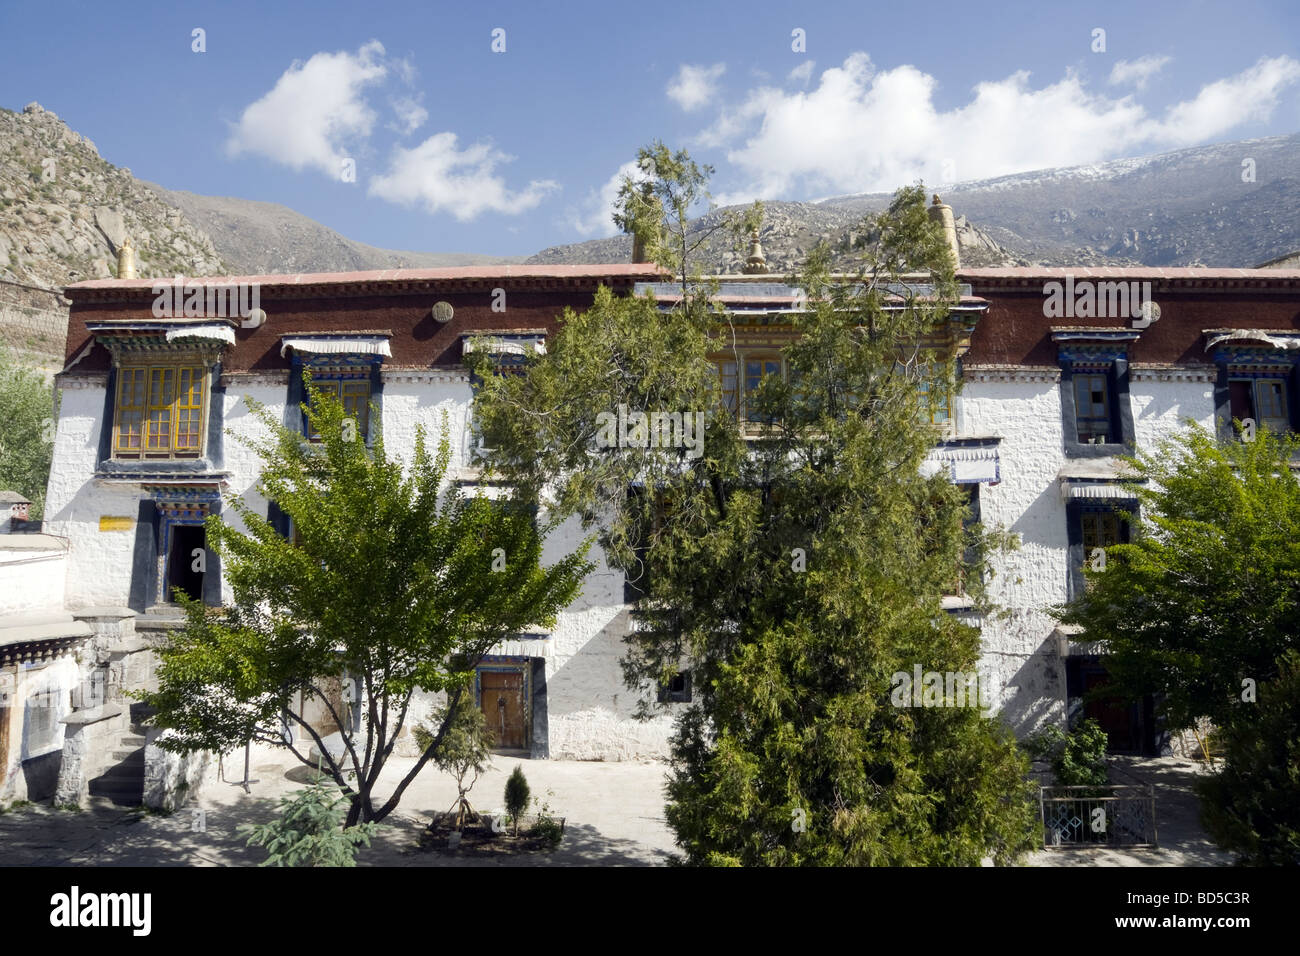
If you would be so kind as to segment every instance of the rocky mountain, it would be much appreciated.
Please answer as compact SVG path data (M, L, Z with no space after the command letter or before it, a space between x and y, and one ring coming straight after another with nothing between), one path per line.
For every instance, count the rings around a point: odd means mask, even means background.
M769 269L774 272L795 270L818 241L826 239L835 249L855 237L865 212L824 203L767 202L760 238ZM708 233L697 254L705 272L729 273L741 271L748 253L748 243L736 244L733 235L720 225L727 214L741 212L742 206L720 208L690 223L690 235L697 238ZM1026 250L1008 246L964 216L958 216L956 223L963 264L986 266L1029 264ZM602 239L547 248L526 261L537 264L612 263L629 261L631 254L631 237L621 235ZM836 265L847 268L852 258L847 252L838 252L833 260Z
M1018 265L1118 265L1251 267L1300 249L1300 134L1191 148L1144 158L1025 173L944 187L943 198L956 212L964 266ZM885 208L890 197L883 193L838 197L815 203L770 203L762 240L770 268L788 270L819 237L835 243L850 233L865 214ZM530 262L627 261L631 241L621 236L545 249ZM706 242L705 267L732 272L743 259L723 243ZM695 229L709 229L727 210L722 208L696 222Z
M80 280L115 275L118 245L129 235L136 249L139 275L219 274L227 268L206 232L132 176L129 169L117 167L100 157L93 143L67 127L57 116L32 102L19 114L0 108L0 280L45 288L58 288Z
M153 184L144 184L211 236L221 256L240 274L257 274L350 271L515 263L524 261L524 257L497 257L467 253L434 253L385 250L350 240L324 225L279 204L169 190Z

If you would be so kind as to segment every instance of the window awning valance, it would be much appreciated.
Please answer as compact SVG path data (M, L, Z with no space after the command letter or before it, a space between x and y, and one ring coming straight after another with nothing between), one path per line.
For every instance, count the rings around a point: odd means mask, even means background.
M1066 501L1082 499L1125 499L1132 500L1136 497L1130 489L1118 483L1106 481L1063 480L1061 485L1063 497Z
M967 484L982 483L997 484L1001 481L1000 470L999 438L956 440L942 443L928 454L923 467L923 473L932 474L943 468L948 472L950 480L956 484Z
M512 356L525 356L531 354L544 355L546 351L545 344L545 335L540 333L514 334L508 333L480 333L462 335L462 354L470 354L474 352L485 352L489 354Z
M1207 339L1206 350L1209 351L1221 345L1237 345L1244 346L1261 344L1273 349L1288 350L1300 349L1300 333L1295 330L1228 329L1210 329L1203 332Z
M191 339L199 339L217 341L230 345L234 345L236 341L234 329L227 325L196 325L168 329L165 334L166 342Z
M299 335L282 337L281 356L285 357L290 349L298 353L309 355L365 355L391 357L391 351L387 335L346 336L342 335Z
M1082 459L1068 462L1059 470L1057 477L1063 498L1067 501L1082 499L1135 499L1135 493L1124 484L1128 481L1146 482L1125 461L1116 457L1103 457L1094 459Z

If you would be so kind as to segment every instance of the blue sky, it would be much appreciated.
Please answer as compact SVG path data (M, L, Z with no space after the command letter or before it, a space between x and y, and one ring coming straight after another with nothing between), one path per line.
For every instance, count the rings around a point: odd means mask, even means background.
M0 7L0 105L17 111L34 99L93 141L105 159L170 188L283 203L359 241L393 249L526 255L547 246L610 234L608 199L638 147L658 137L717 168L711 189L720 200L805 199L894 188L918 178L938 184L1300 130L1300 7L1293 0L1159 3L955 3L600 2L514 3L64 3L48 0ZM203 29L205 52L194 52L193 30ZM504 53L492 50L495 29L504 30Z

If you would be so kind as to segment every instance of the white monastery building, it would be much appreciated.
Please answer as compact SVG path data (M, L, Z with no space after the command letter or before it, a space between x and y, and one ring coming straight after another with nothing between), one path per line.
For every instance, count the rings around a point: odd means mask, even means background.
M60 640L107 640L104 660L133 661L180 619L167 596L175 586L214 605L230 594L216 559L196 573L186 556L204 545L203 521L238 494L289 535L286 517L257 494L259 462L225 432L250 425L249 396L300 429L303 369L342 397L369 438L376 430L365 409L372 402L390 453L408 454L419 423L436 437L443 414L451 424L456 478L472 484L472 384L462 356L475 348L493 348L505 364L544 344L564 307L587 308L599 284L628 295L662 281L652 265L501 266L332 274L247 276L191 280L238 304L243 289L246 315L185 314L182 300L159 310L156 280L125 278L73 284L65 368L56 381L61 397L43 531L65 545L49 565L63 575L59 621L86 621ZM980 521L1018 534L1020 549L996 556L993 600L1011 614L981 621L960 594L948 606L983 628L982 678L992 683L994 705L1019 734L1083 715L1082 694L1106 677L1097 657L1065 635L1045 609L1068 601L1081 585L1084 555L1122 539L1128 528L1116 515L1137 506L1120 485L1118 455L1150 447L1190 419L1230 436L1233 417L1277 428L1300 428L1300 270L1053 268L959 269L963 295L940 346L958 355L962 387L931 398L930 414L946 433L929 462L967 488ZM523 634L495 649L479 670L476 693L491 718L509 715L503 746L538 758L631 759L665 754L672 710L646 723L632 719L638 696L624 685L619 663L630 624L623 575L599 564L552 632ZM797 293L785 277L761 274L723 277L721 293L735 315L738 353L716 358L728 403L743 420L746 393L765 374L785 374L780 345L789 339L788 311ZM1107 729L1114 751L1153 754L1168 746L1149 699L1137 706L1086 705ZM110 705L149 669L120 665L103 693L65 684L105 679L61 663L68 701ZM581 537L576 521L547 545L552 554L567 553ZM0 659L0 681L17 675L11 655ZM685 679L665 699L689 699Z

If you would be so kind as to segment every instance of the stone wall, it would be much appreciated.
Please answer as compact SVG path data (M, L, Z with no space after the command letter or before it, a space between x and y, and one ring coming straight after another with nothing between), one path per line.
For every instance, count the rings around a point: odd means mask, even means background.
M177 810L196 798L205 780L215 764L211 754L205 751L187 754L172 753L159 746L159 738L167 732L150 726L146 733L143 804L148 807L168 811Z
M112 762L112 753L129 727L129 711L123 705L106 705L102 707L72 713L65 720L65 732L61 764L54 799L55 805L73 805L84 807L88 806L90 781L100 775Z
M68 302L57 292L0 280L0 344L8 347L35 360L37 364L54 368L62 365L66 342L68 311Z

